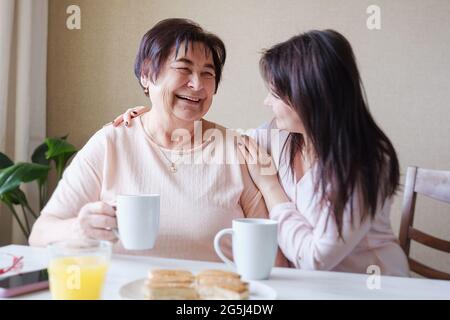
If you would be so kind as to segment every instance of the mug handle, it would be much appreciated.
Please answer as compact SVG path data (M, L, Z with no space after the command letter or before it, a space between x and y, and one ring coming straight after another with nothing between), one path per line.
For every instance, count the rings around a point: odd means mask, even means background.
M118 228L111 228L110 230L114 233L116 237L120 240L120 236Z
M120 240L120 236L118 228L116 228L118 227L114 228L109 229L114 233L116 237ZM117 203L118 202L114 201L110 204L114 210L115 211L117 212ZM117 218L117 213L116 216Z
M234 232L232 228L228 228L222 230L217 233L214 239L214 248L217 254L226 264L230 266L234 269L236 269L236 268L235 264L224 255L220 247L220 240L224 235L229 234L233 235L233 231Z

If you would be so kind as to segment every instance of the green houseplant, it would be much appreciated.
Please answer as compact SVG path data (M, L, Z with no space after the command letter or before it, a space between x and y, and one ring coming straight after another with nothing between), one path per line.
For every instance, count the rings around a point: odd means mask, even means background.
M33 152L30 163L21 162L15 163L6 155L0 151L0 199L7 207L17 222L25 238L28 239L34 222L38 216L29 203L25 194L20 188L22 184L36 181L39 192L39 212L42 210L49 198L48 178L52 167L56 170L57 181L60 180L69 160L77 151L75 147L66 141L67 136L60 138L46 138L44 143L38 146Z

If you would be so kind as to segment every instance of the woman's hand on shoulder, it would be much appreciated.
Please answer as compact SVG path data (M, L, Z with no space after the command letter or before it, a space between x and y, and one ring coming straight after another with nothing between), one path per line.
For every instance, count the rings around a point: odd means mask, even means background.
M112 123L114 127L117 127L123 123L124 123L126 127L131 127L131 123L132 119L138 117L147 112L150 111L150 107L142 106L138 106L136 107L127 109L124 113L115 118Z
M251 177L260 190L269 188L272 184L278 184L277 172L276 167L272 158L253 138L243 135L238 143L238 148L243 156Z
M272 158L262 147L258 145L256 141L250 137L246 136L243 136L238 143L238 147L244 158L251 177L261 192L263 196L269 211L277 204L289 201L289 200L282 187L279 181L276 167Z

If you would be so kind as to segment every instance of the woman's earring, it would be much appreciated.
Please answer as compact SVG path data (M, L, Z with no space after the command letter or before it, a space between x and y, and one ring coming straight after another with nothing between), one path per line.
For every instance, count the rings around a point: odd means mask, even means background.
M148 87L146 87L144 88L144 92L147 96L149 92L149 91Z

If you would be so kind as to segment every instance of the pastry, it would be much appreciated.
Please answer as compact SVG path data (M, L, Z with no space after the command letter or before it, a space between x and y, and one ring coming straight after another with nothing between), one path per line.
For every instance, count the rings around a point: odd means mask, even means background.
M207 300L244 300L249 298L249 285L241 280L239 275L233 272L218 270L206 270L199 273L196 277L196 288L200 299Z
M146 282L145 295L147 299L154 300L194 300L198 298L197 292L194 283L194 277L191 272L183 270L170 270L161 269L157 270L151 270L148 275L148 278Z

